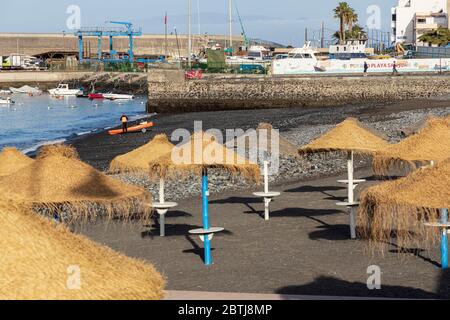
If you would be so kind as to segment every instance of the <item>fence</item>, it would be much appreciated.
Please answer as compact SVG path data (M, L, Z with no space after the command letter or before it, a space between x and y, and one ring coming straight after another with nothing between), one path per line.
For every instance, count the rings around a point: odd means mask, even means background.
M444 47L435 47L417 46L414 55L415 58L450 58L450 48Z

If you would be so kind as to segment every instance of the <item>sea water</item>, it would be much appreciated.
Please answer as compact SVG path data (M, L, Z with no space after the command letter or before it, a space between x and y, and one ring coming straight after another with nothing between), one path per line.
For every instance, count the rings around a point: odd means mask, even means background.
M132 100L118 100L114 101L106 100L90 100L85 98L67 97L61 99L52 97L47 94L37 96L13 95L12 99L15 103L8 106L0 105L0 150L7 146L16 147L26 153L34 151L39 147L46 144L63 142L69 139L107 129L120 125L120 117L124 112L132 121L148 116L145 111L146 97L142 96Z

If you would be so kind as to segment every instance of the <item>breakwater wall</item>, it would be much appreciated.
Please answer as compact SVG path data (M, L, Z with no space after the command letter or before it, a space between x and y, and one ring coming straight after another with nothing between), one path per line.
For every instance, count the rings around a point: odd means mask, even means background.
M94 84L97 90L106 91L123 91L128 93L143 94L147 94L147 74L143 73L98 72L83 72L79 71L73 72L28 71L4 71L0 73L0 89L6 89L10 87L19 87L23 85L30 85L37 86L43 90L53 88L60 83L67 83L73 86L83 86L87 87L91 84Z
M183 72L178 70L151 70L148 76L148 89L149 99L147 107L149 112L169 113L211 111L224 110L253 109L294 107L307 107L334 106L378 102L389 102L401 100L420 99L450 94L450 75L405 75L395 76L385 75L364 77L360 76L315 76L305 77L247 76L223 75L207 75L201 80L185 80Z

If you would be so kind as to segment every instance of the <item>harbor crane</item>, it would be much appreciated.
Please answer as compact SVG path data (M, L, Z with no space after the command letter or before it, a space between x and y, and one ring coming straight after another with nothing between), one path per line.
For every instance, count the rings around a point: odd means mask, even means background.
M75 34L78 38L79 42L79 62L88 61L115 62L122 62L127 61L133 64L134 60L134 53L133 46L134 48L133 38L136 36L142 36L142 30L133 28L133 24L131 22L113 21L109 21L106 23L117 25L125 26L125 28L104 28L100 27L84 28L76 31ZM98 37L97 59L84 58L84 53L83 38L86 37ZM113 37L128 37L129 43L128 55L123 57L119 57L118 52L114 50L113 41ZM109 58L104 58L102 50L102 37L109 37Z

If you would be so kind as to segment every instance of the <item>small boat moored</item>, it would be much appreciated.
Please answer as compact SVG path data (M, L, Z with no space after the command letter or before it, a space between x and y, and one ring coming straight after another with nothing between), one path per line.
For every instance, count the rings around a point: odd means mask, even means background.
M39 95L43 93L40 89L36 87L33 87L26 85L19 88L10 87L10 91L14 94L22 94L35 95Z
M0 99L0 105L10 105L16 103L9 97L5 99L1 98Z
M10 90L0 90L0 94L7 95L13 94L12 93L12 91Z
M134 99L134 95L124 94L104 93L106 94L102 94L104 98L104 99L115 100L130 100Z
M75 96L79 95L83 93L83 91L79 89L69 89L69 85L67 84L59 84L57 88L48 90L49 94L53 96Z
M88 93L88 98L92 100L96 100L105 99L104 95L101 93L90 93L89 95Z

